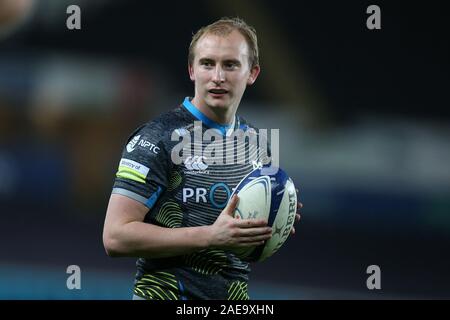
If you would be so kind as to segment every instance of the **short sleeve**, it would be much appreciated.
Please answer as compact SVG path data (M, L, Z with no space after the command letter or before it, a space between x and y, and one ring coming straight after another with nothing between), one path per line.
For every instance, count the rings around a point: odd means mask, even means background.
M169 157L164 144L164 137L161 133L159 126L152 126L152 124L148 124L137 129L129 138L126 145L123 150L116 174L112 192L114 194L120 194L138 201L151 209L160 196L167 188L170 169Z

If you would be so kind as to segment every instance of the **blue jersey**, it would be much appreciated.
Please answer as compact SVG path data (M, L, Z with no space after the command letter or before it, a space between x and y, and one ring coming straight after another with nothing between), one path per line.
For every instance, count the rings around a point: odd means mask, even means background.
M227 140L238 128L245 132L257 129L248 124L242 117L236 116L231 126L222 126L207 118L186 98L183 104L140 127L130 136L123 151L112 192L126 196L140 202L150 209L145 217L144 222L168 228L193 227L213 224L226 205L233 190L241 180L255 168L255 164L268 161L268 152L246 139ZM206 249L190 254L158 259L139 258L137 262L137 270L133 294L148 299L248 299L247 285L250 268L248 263L241 260L231 252L217 249ZM224 139L214 140L217 148L211 151L211 131ZM225 161L208 161L211 156ZM245 156L245 161L238 161L239 156ZM181 150L181 141L185 142ZM233 150L231 157L229 150Z

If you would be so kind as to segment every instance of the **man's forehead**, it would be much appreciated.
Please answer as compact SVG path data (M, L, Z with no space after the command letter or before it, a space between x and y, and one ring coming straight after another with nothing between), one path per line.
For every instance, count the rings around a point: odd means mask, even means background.
M244 37L238 31L234 30L234 31L227 35L217 35L208 33L201 37L198 41L195 48L195 54L198 59L205 58L235 59L246 59L248 56L248 51L249 51L247 43Z

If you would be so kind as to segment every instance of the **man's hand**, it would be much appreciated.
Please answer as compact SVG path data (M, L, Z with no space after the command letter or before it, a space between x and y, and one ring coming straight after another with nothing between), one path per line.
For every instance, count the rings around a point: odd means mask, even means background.
M304 205L300 202L298 202L297 205L297 211L296 215L295 222L294 224L299 222L301 218L300 210L303 206ZM295 233L295 227L293 226L291 231L291 235L294 235ZM296 189L297 194L297 198L298 200L298 195L299 191L300 190Z
M233 215L238 203L239 199L237 195L234 195L230 200L226 207L218 217L214 224L210 226L210 246L224 248L257 246L263 244L265 240L271 238L272 232L272 228L267 226L267 220L263 219L236 219Z

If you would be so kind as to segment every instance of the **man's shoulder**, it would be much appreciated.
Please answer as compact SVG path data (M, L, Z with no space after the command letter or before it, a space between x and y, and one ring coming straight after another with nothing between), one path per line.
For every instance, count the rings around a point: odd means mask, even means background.
M239 124L239 129L241 129L245 131L249 129L253 129L257 131L260 129L252 123L250 122L240 115L238 116Z
M182 109L180 105L176 107L163 113L143 124L136 129L131 136L136 136L134 135L141 134L150 137L157 140L161 140L170 139L172 132L178 128L183 127L188 125L188 120L185 113Z

